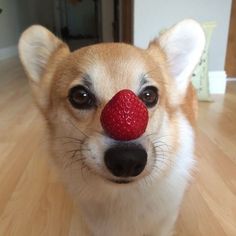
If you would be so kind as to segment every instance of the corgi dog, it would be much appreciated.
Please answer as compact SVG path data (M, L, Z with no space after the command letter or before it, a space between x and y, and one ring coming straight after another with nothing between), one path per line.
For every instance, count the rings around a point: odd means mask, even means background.
M36 104L45 118L49 135L51 158L59 173L72 196L81 219L78 223L81 228L77 235L109 236L168 236L173 235L174 227L185 191L188 185L194 165L194 145L195 133L194 129L197 111L197 102L194 90L190 81L192 73L199 61L205 45L205 35L200 25L195 20L187 19L175 25L151 42L147 49L141 49L134 46L122 43L103 43L85 47L71 53L67 45L42 26L36 25L30 27L22 35L19 42L19 52L20 58L29 79Z

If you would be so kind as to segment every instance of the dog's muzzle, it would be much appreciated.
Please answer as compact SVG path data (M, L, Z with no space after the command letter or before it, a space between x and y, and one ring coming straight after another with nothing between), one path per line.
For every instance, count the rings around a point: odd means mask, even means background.
M146 165L147 161L147 154L146 150L140 145L132 144L123 145L125 144L118 144L106 150L104 157L105 164L108 169L114 176L119 177L134 177L139 175L144 169Z

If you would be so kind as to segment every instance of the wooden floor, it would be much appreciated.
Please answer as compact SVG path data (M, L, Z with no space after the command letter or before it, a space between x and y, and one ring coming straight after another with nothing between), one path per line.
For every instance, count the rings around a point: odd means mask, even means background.
M40 235L51 236L76 236L77 228L76 217L73 213L73 206L70 198L59 181L55 173L49 166L45 149L45 142L43 132L43 125L41 117L33 105L26 79L19 63L15 58L0 63L0 236L36 236ZM187 193L177 225L176 236L236 236L236 230L236 82L228 83L226 96L214 96L215 103L200 103L199 126L197 146L198 170L194 182Z

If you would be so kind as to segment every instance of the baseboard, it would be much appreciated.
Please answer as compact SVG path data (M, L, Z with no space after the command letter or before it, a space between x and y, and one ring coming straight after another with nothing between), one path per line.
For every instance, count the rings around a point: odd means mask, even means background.
M226 80L227 76L225 71L210 71L209 74L209 89L211 94L224 94L226 90Z
M0 60L6 59L12 57L16 56L18 53L17 46L12 46L10 47L4 48L0 48Z

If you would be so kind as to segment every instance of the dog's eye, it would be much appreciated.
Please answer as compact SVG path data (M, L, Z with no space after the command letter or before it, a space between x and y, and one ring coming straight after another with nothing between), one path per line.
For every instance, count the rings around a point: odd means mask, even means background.
M151 107L155 106L157 104L158 98L158 89L156 87L152 86L147 86L149 87L144 88L142 92L140 93L139 98L144 102L146 106L150 108Z
M71 88L68 95L68 98L73 107L77 108L78 109L88 109L92 108L96 106L96 100L94 95L86 88L81 85L78 85L78 86Z

